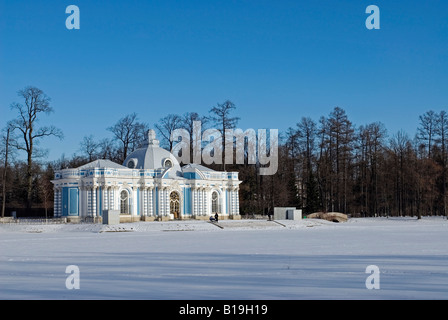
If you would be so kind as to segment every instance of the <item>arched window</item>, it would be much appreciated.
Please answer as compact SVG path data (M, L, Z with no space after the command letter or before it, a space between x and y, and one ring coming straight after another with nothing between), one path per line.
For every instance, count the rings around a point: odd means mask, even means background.
M129 195L128 191L124 190L122 190L120 194L120 214L130 214L129 197Z
M219 197L218 192L214 191L212 194L212 213L220 213L219 206Z

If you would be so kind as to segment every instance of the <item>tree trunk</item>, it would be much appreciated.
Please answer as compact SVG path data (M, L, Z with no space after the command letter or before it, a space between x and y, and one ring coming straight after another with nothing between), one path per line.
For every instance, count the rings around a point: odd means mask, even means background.
M27 201L26 206L27 210L31 209L32 205L32 200L33 184L32 165L32 151L30 151L29 153L28 151L27 166Z
M6 183L7 173L9 144L10 128L8 128L7 131L6 143L5 150L5 155L4 170L2 180L2 186L3 184L2 193L2 211L1 216L3 219L5 215L6 203Z

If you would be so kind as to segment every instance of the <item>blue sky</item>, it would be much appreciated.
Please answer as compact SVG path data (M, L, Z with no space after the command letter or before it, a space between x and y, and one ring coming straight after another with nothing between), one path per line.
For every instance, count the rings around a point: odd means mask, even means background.
M418 123L418 116L429 110L439 111L448 108L448 1L421 1L306 1L266 0L238 1L226 0L154 1L0 0L0 128L15 115L9 107L12 102L20 102L16 92L29 84L38 87L51 97L55 113L41 119L42 124L51 123L63 129L65 140L47 139L41 146L50 149L49 159L57 159L64 153L69 156L78 151L81 138L92 133L97 139L112 136L106 129L128 113L136 112L141 120L152 125L169 113L182 114L191 110L205 115L212 106L229 98L237 105L236 115L240 117L239 128L270 128L284 131L305 116L318 120L319 116L327 116L336 105L345 109L350 119L357 126L376 121L383 122L391 135L401 129L413 136ZM366 7L373 3L380 8L381 30L369 30L365 27ZM65 8L72 3L80 8L80 30L67 30Z

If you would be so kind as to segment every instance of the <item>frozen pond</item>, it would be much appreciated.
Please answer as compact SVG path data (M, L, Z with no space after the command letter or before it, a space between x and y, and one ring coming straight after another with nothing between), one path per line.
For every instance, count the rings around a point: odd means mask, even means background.
M222 229L204 221L145 222L108 226L88 224L72 225L22 225L8 224L0 225L0 299L237 299L269 299L448 299L448 221L440 217L428 217L421 220L410 218L377 218L351 219L346 223L336 223L319 220L283 221L285 226L265 221L221 221ZM380 289L366 289L366 279L371 275L365 271L368 265L378 266ZM71 264L79 269L79 289L67 289L65 280L74 275L65 271Z

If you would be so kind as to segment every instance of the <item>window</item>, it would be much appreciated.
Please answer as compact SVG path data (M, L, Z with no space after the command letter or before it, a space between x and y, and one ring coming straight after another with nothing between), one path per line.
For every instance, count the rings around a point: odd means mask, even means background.
M169 168L173 166L173 164L171 160L170 159L166 159L164 162L164 166L165 168Z
M120 214L130 214L129 198L129 194L126 190L122 190L120 194Z
M215 190L212 194L212 213L219 213L219 197L217 192Z
M137 159L133 158L134 159L130 159L127 163L127 167L131 169L135 169L138 161Z

